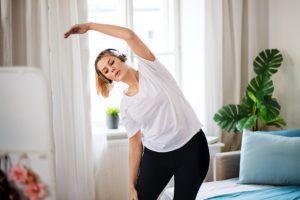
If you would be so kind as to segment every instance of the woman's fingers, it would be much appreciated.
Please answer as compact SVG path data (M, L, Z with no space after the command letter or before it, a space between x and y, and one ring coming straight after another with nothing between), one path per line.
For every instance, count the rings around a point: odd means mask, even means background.
M72 32L72 27L70 30L64 33L64 37L67 38Z
M73 27L72 25L72 28L68 30L68 31L64 33L64 37L67 38L69 35L74 34L77 32L78 32L79 28L78 25L74 25Z
M138 197L136 189L130 189L130 196L129 200L138 200Z
M69 35L74 34L82 34L87 32L88 30L88 26L85 24L77 24L73 26L72 27L72 28L66 32L65 31L64 36L66 39Z
M64 33L64 38L67 38L70 34L71 33L68 32Z

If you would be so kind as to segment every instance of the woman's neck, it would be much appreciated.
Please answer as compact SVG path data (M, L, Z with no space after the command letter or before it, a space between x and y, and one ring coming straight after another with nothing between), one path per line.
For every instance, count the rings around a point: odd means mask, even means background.
M129 68L127 73L126 76L124 76L123 82L127 84L131 90L132 89L138 88L139 82L139 75L138 71L132 68Z

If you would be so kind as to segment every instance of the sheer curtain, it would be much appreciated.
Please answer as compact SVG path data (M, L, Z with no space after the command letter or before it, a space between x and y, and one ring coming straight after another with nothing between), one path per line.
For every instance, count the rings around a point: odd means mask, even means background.
M205 122L207 125L208 132L221 136L222 140L226 144L224 151L240 149L241 134L235 134L223 132L221 130L213 120L213 116L223 105L230 104L239 104L244 93L247 85L254 75L252 62L256 55L262 50L268 47L268 1L250 0L205 0L205 79L205 102L206 107L205 118Z
M55 146L56 178L56 187L57 199L94 199L95 193L92 156L92 139L90 119L90 103L88 67L88 48L87 35L73 36L65 40L63 34L73 24L87 22L87 5L86 0L64 1L53 0L43 1L30 0L22 1L13 1L1 0L0 8L1 8L0 65L10 66L23 65L41 68L45 74L51 87L53 126L53 134Z

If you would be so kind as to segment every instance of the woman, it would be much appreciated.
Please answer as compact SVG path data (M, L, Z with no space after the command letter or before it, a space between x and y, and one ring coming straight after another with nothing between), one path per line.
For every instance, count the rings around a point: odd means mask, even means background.
M65 34L65 39L71 34L82 34L90 30L98 31L111 36L125 40L129 46L136 55L138 60L138 70L136 70L125 63L127 57L114 49L107 49L101 52L96 59L95 63L97 90L103 97L108 97L113 81L118 82L123 82L128 85L128 90L124 92L120 108L121 120L125 127L129 138L129 159L130 177L129 188L130 200L156 200L174 174L175 185L174 194L174 199L194 200L201 185L207 173L209 164L209 153L207 141L204 133L201 128L203 126L198 119L194 111L184 96L177 83L170 73L150 50L132 30L122 27L114 25L91 23L73 25Z

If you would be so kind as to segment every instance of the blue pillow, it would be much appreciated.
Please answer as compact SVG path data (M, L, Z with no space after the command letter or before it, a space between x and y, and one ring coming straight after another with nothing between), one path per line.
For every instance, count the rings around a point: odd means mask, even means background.
M272 131L274 130L266 131L254 131L257 133L266 134L279 135L289 137L300 137L300 129L298 128L294 128L296 129L279 130Z
M242 140L241 153L239 177L239 183L246 184L256 184L279 185L300 185L300 137L287 137L279 135L265 134L244 130Z

